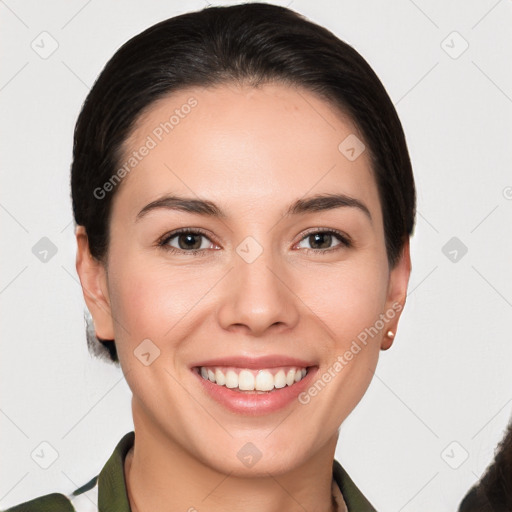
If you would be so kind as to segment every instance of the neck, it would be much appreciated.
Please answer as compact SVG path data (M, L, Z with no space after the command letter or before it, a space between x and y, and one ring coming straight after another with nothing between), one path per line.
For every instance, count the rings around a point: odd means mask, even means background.
M135 445L126 456L124 468L127 490L132 512L180 510L192 512L206 509L210 512L218 512L242 508L248 512L268 512L316 510L326 512L335 512L332 495L332 467L337 436L318 452L302 464L276 476L269 473L265 476L253 477L236 476L231 473L225 474L206 464L160 431L137 420L134 415L135 435Z

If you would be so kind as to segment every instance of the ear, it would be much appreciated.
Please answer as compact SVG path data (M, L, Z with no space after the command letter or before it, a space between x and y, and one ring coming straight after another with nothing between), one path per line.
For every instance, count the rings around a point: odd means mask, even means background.
M97 337L106 340L114 340L114 333L110 301L108 293L106 270L104 264L91 255L89 246L88 237L84 226L77 226L75 233L77 242L76 268L82 288L85 301L88 309L92 316Z
M389 312L393 311L395 314L386 327L381 344L381 350L386 350L390 348L393 342L393 337L387 336L388 330L396 334L398 322L406 302L407 290L411 270L410 249L410 241L408 236L402 250L399 260L390 272L385 312Z

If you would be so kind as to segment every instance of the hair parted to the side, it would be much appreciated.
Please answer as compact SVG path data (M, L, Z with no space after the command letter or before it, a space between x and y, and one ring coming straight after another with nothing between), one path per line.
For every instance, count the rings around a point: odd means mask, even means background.
M267 83L282 83L316 93L350 118L360 131L371 160L382 208L388 262L391 269L397 263L404 244L414 230L416 197L412 169L403 129L393 104L380 80L365 60L356 50L329 31L288 8L262 3L250 3L221 7L211 7L170 18L149 28L122 45L106 65L86 98L75 127L71 176L73 211L76 224L85 226L91 254L106 265L109 239L109 222L112 200L119 187L115 187L105 197L99 198L93 192L110 180L119 168L124 143L132 132L140 115L158 99L178 90L195 86L213 86L232 82L256 86ZM118 362L114 340L97 340L102 342L110 360Z

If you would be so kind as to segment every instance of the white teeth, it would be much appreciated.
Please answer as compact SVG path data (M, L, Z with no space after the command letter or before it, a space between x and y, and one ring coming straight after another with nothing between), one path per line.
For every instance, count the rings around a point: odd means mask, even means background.
M238 388L241 390L254 390L255 386L255 380L253 374L247 370L243 370L239 373L238 378Z
M230 388L234 388L238 387L238 376L234 371L230 370L226 373L226 384L225 382L226 387Z
M236 388L241 391L255 391L266 392L292 385L301 380L306 376L307 372L306 368L300 368L280 369L273 375L270 369L255 370L245 369L230 369L214 367L210 368L200 367L200 373L203 378L217 384L231 389Z
M217 369L216 368L215 375L215 382L220 385L225 385L226 381L226 378L224 374L221 370Z
M289 370L286 376L286 383L289 387L290 386L294 383L295 374L295 371L292 369L290 370Z
M256 379L255 389L262 391L271 391L274 387L274 377L268 370L263 370L258 372Z
M286 386L286 378L284 370L279 370L277 374L274 377L274 385L277 389L282 388ZM304 376L306 371L304 368Z

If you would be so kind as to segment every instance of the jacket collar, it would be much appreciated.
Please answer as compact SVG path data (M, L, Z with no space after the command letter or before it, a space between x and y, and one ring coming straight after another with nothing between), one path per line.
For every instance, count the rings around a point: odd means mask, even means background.
M352 480L348 474L338 461L334 458L333 465L333 477L340 489L344 500L347 506L349 512L376 512L376 510L365 497Z
M136 434L132 431L123 436L117 445L114 451L101 471L98 477L98 509L102 512L130 512L130 508L128 499L124 474L124 464L125 458L128 452L133 446ZM349 512L376 512L375 508L371 505L354 483L338 461L334 459L333 464L333 477L341 491Z

